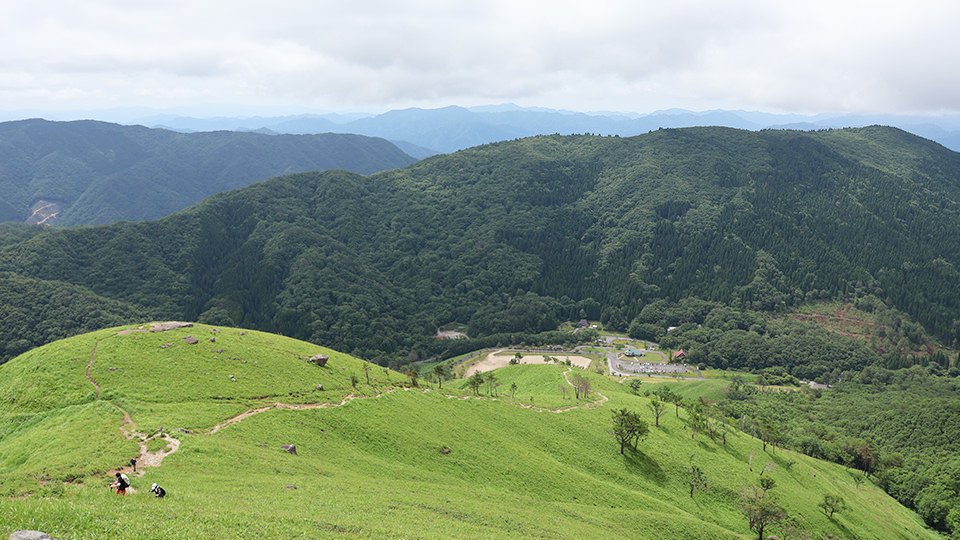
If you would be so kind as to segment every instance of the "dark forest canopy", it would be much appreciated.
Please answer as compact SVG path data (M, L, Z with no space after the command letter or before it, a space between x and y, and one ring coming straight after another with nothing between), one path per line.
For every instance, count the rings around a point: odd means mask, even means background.
M346 134L290 135L271 136L265 134L230 132L184 133L91 121L56 122L34 119L0 124L0 220L72 226L109 223L117 220L136 221L157 219L196 203L214 193L243 187L272 176L305 171L340 169L366 174L408 165L415 160L384 139Z
M474 346L552 330L563 320L593 319L625 332L632 324L664 326L687 322L702 323L711 310L724 305L744 312L775 312L815 300L873 298L906 314L946 344L956 347L960 322L960 154L893 128L874 127L820 132L770 131L753 132L724 128L660 130L639 137L544 136L493 144L430 158L404 168L366 176L340 171L287 175L213 197L159 221L73 229L0 231L0 271L82 289L104 302L103 314L131 307L144 319L171 318L262 329L312 341L388 365L456 351L468 345L433 339L436 328L452 322L466 324ZM55 336L39 329L19 338L39 345ZM656 317L657 306L683 305L692 313L665 310Z

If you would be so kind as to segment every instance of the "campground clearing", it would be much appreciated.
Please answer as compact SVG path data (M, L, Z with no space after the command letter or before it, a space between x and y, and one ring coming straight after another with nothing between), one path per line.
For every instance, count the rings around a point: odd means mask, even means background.
M573 366L585 369L589 367L592 361L589 357L559 353L537 353L521 353L523 357L519 359L519 364L546 364L554 362L546 360L547 357L555 359L564 364L568 359ZM515 357L516 351L501 351L492 352L482 359L466 368L464 377L468 377L478 372L485 372L508 366Z

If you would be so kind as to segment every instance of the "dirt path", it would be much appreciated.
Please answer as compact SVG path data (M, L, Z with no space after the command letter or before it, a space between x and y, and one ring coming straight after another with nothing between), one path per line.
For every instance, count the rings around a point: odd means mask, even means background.
M90 355L88 364L86 368L86 376L89 382L95 387L96 391L96 400L100 400L101 391L100 387L96 381L92 378L91 374L91 370L93 365L96 352L100 342L97 341Z
M221 429L232 424L237 423L249 417L275 408L274 406L267 406L248 410L240 414L214 426L206 431L206 434L213 434L217 432Z
M130 465L110 470L104 473L112 477L116 472L131 474L141 478L145 473L144 469L148 467L160 467L164 458L179 450L181 441L162 431L151 435L136 431L135 424L128 412L118 405L113 404L124 416L119 430L128 439L138 439L139 453L137 457L137 469ZM297 404L277 403L250 409L215 425L203 432L207 435L211 435L230 425L238 423L257 414L276 409L299 410L340 407L356 399L375 399L398 389L392 388L372 396L358 396L350 393L338 403L325 402L321 403ZM598 392L593 392L602 398L598 401L580 403L559 409L551 409L520 403L516 404L523 408L544 412L560 413L581 408L595 408L603 405L609 398ZM89 361L86 368L86 378L96 389L96 400L100 400L101 388L91 375L99 340L91 352ZM163 449L153 452L149 452L150 441L159 438L167 443ZM473 397L480 399L497 399L488 397L445 395L449 399L469 399ZM568 376L573 367L563 373L565 381L572 387L573 385ZM429 392L434 390L425 388L420 391Z
M254 415L274 409L299 410L340 407L356 399L375 399L398 390L397 388L391 388L385 392L372 396L358 396L351 394L347 395L338 403L329 403L292 404L278 403L247 410L208 429L203 433L211 435L228 426L242 421ZM599 407L609 400L606 396L595 391L593 393L599 396L601 400L576 404L558 409L551 409L520 403L515 403L522 408L545 412L560 413L576 409L586 409ZM486 397L443 394L446 398L463 400L472 399L498 399ZM574 369L570 368L563 373L564 378L568 385L574 387L568 376ZM431 392L435 390L423 387L422 392ZM402 390L412 390L407 387Z
M144 440L140 442L140 457L137 463L142 467L159 467L165 457L173 453L179 449L180 441L166 434L157 434L153 438L159 437L167 443L167 448L154 452L147 451L148 445L148 440ZM142 476L142 472L137 473Z
M339 407L355 399L369 399L378 398L387 393L391 393L397 389L392 388L383 393L379 393L374 396L356 396L352 394L348 394L338 403L331 403L327 402L321 403L299 404L295 404L275 403L270 405L248 410L234 417L228 419L205 431L206 434L213 434L225 427L243 420L257 414L275 409L298 410Z
M108 471L109 476L113 476L118 472L132 474L139 477L144 475L143 467L159 467L164 458L179 449L181 441L161 432L151 435L135 431L135 425L129 413L117 404L111 403L124 416L121 422L120 431L126 439L138 439L139 453L136 457L138 467L135 472L133 464ZM98 346L100 342L98 341L91 352L86 369L86 376L88 380L96 389L96 400L99 401L101 397L101 386L91 377L91 372L95 359ZM159 437L167 443L164 449L153 452L148 451L148 441Z

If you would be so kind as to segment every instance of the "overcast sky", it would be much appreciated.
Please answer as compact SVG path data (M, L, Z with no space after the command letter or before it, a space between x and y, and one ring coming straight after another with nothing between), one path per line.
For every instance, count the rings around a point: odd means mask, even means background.
M665 108L754 110L772 112L960 113L960 3L954 0L868 1L830 0L481 0L149 0L9 0L0 5L0 110L50 110L143 107L166 109L199 104L216 113L248 114L278 111L383 111L397 108L510 103L582 111L609 110L643 113Z

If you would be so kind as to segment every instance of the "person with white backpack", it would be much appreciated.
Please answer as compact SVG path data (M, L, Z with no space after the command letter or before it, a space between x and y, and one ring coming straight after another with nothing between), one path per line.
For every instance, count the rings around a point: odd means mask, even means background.
M129 477L125 473L117 472L115 476L116 480L110 484L110 487L115 488L118 495L125 496L126 490L130 485Z
M156 483L153 483L150 491L154 493L155 497L160 498L164 498L166 493L165 490Z

